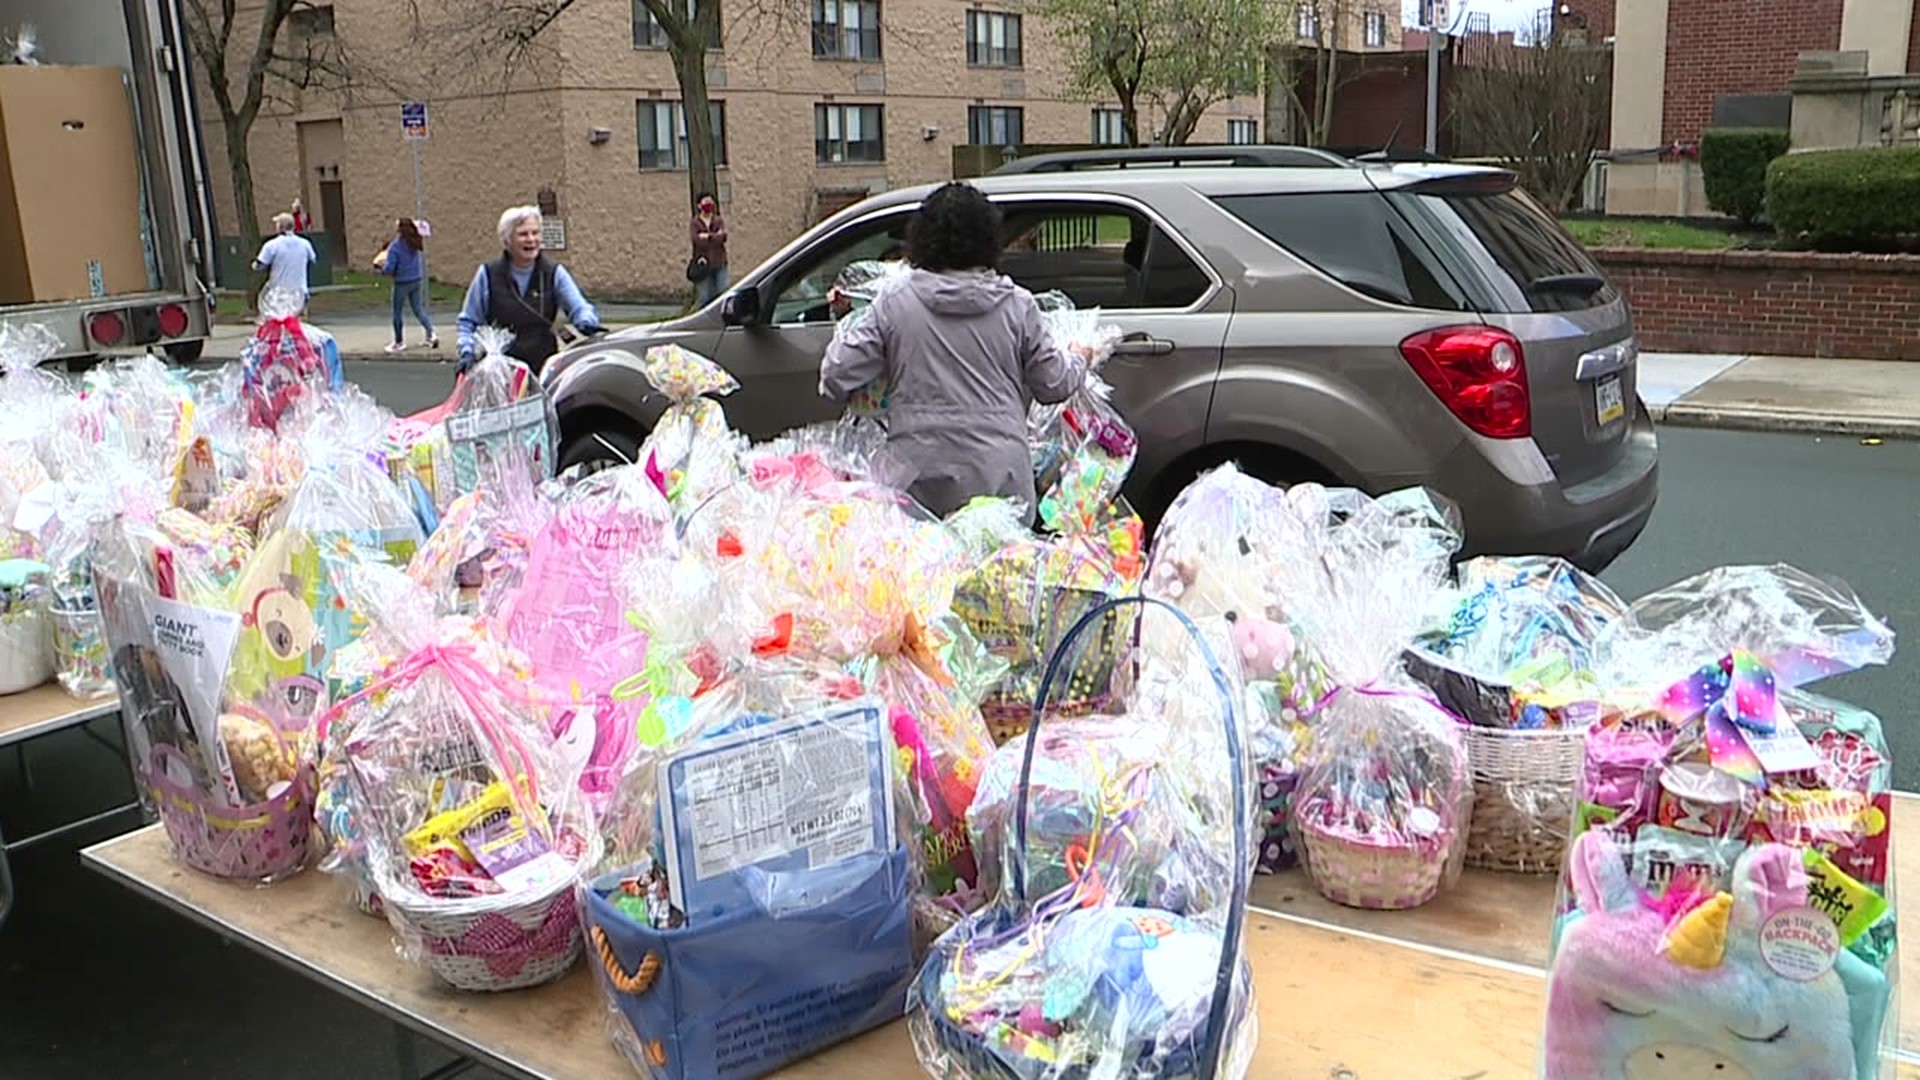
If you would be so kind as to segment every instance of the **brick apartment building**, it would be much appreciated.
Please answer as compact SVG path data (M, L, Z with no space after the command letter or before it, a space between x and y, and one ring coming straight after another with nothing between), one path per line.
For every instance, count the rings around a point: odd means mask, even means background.
M1608 164L1606 206L1609 213L1678 215L1708 213L1694 150L1703 131L1717 123L1766 123L1786 127L1790 104L1788 85L1803 51L1861 50L1867 54L1869 75L1895 75L1920 71L1920 0L1566 0L1557 21L1560 30L1586 34L1591 42L1611 41L1614 60L1611 129L1612 161Z
M873 192L947 177L956 144L1118 142L1120 113L1111 102L1080 100L1066 87L1066 56L1056 36L1018 0L812 0L813 25L774 26L744 13L749 0L721 0L724 47L708 58L721 161L718 194L730 223L736 277L830 211ZM508 93L430 95L430 139L420 147L425 216L434 227L428 255L435 278L463 281L475 264L496 254L495 218L508 205L538 201L550 208L556 252L592 295L678 295L686 290L686 158L677 86L663 36L637 0L585 0L566 13L541 36L548 62L527 68ZM413 216L415 185L410 147L403 142L397 97L361 92L350 97L309 92L260 117L250 144L258 204L263 217L300 196L323 229L344 237L347 260L365 266L399 216ZM393 24L393 0L340 0L303 13L288 32L337 36L364 57ZM1196 143L1256 142L1265 137L1261 101L1243 97L1213 106L1193 136ZM1359 16L1346 29L1355 46L1399 48L1399 15ZM222 133L210 107L206 112L217 202L231 223L230 183L221 162Z

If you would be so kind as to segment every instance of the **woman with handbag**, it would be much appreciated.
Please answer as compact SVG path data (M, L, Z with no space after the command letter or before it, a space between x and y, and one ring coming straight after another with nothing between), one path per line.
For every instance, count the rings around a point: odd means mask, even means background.
M715 198L710 192L702 192L695 198L695 211L690 223L691 254L687 268L687 278L695 286L695 309L703 308L725 292L729 283L727 264L727 245L728 235L725 223L718 211Z

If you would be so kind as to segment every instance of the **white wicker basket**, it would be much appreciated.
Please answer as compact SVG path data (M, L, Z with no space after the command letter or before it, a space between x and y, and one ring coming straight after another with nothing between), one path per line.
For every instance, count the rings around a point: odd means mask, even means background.
M1515 730L1468 726L1466 740L1473 774L1475 799L1466 851L1466 864L1479 868L1520 873L1553 873L1560 868L1575 807L1577 785L1584 759L1584 730Z
M575 873L538 892L449 900L426 897L414 890L388 882L381 883L380 899L386 915L411 950L417 950L436 977L458 989L473 991L507 991L545 984L565 974L583 954L583 937L575 895L578 877ZM574 866L582 873L599 862L602 847L596 835Z

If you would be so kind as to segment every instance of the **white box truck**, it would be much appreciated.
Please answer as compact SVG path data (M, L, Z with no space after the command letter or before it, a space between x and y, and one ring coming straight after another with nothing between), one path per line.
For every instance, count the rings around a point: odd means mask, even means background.
M12 65L0 71L0 292L0 322L40 324L62 341L61 359L154 351L185 363L199 357L212 319L215 233L189 49L179 0L0 0L0 30L10 45L21 30L30 26L47 74ZM117 68L127 110L112 101L113 73Z

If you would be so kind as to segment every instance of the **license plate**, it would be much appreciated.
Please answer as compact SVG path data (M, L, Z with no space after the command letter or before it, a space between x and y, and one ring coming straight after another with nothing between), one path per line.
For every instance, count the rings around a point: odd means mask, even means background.
M1596 412L1598 423L1604 426L1622 418L1625 413L1621 380L1616 376L1606 376L1597 381L1595 388Z

